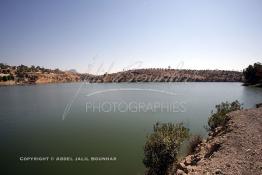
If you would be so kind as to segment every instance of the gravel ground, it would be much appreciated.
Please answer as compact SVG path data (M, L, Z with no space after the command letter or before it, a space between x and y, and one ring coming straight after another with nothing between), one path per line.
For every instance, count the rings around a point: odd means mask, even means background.
M220 135L216 136L205 144L215 143L213 142L219 143L221 147L208 158L205 158L198 162L193 171L188 172L188 174L207 174L244 175L262 175L262 107L259 108L243 110L239 111L235 111L228 114L230 118L227 128L227 132Z

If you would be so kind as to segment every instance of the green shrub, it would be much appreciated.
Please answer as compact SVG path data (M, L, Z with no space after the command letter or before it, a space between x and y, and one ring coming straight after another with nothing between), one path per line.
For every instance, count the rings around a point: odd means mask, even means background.
M143 162L146 167L148 170L147 174L154 175L163 175L166 173L167 169L172 163L177 162L177 158L176 157L180 148L181 144L185 139L189 137L189 129L185 128L182 123L175 124L171 123L166 123L162 124L157 122L154 126L153 132L152 134L148 136L148 139L144 147L144 156Z
M236 100L231 103L227 102L222 102L221 104L214 106L216 107L216 111L211 111L211 115L208 119L208 129L212 131L214 131L215 128L220 126L223 127L226 125L227 120L227 116L226 114L232 111L238 110L242 109L241 104Z
M7 76L3 76L3 81L7 81L8 80Z
M201 135L194 135L189 138L188 150L188 154L193 154L195 151L199 143L200 144L202 142L203 138Z

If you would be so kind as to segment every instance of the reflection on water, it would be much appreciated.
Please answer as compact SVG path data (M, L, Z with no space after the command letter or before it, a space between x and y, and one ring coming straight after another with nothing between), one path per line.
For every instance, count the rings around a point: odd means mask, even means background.
M261 102L262 96L262 89L250 87L244 87L239 83L137 83L105 84L89 84L74 83L70 84L55 84L27 86L0 87L1 93L0 107L1 111L0 119L1 151L1 163L11 173L34 172L46 174L53 172L68 174L129 174L143 174L144 168L142 163L143 153L143 147L147 134L151 132L153 124L157 121L166 122L184 122L185 126L189 128L191 132L205 135L207 131L202 127L206 124L208 116L215 105L223 101L239 100L247 108L253 107L257 103ZM19 156L46 156L113 157L117 157L117 161L94 161L72 162L19 162Z

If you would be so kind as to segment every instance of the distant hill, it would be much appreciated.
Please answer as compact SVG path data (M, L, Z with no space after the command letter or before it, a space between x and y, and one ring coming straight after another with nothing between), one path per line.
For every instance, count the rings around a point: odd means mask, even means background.
M6 64L0 63L0 85L7 84L28 84L51 83L70 82L87 81L91 83L99 83L122 82L243 82L243 76L242 72L233 71L217 70L186 70L153 68L151 69L140 69L124 71L110 74L99 75L85 74L80 74L74 69L66 71L62 71L58 69L47 69L42 67L36 66L27 66L23 65L17 66L10 66Z
M143 69L131 70L115 73L110 74L106 74L98 76L81 74L81 79L90 82L97 82L95 83L104 82L243 82L243 76L242 72L235 71L215 70L189 70L183 69L185 70L177 69L162 69L154 68L152 69Z

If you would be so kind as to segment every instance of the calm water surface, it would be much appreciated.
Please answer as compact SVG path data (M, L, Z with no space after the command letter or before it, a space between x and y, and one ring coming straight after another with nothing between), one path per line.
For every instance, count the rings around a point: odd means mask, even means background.
M238 100L243 103L245 108L249 108L262 101L262 88L244 87L239 83L132 83L110 84L91 84L73 83L71 84L54 84L27 86L0 87L1 98L0 103L1 166L11 174L37 173L42 174L52 173L75 174L91 174L134 175L143 174L144 168L142 163L143 149L147 134L151 132L153 124L157 121L166 122L184 122L185 126L189 128L192 133L206 135L206 131L203 127L206 123L211 110L220 102ZM73 157L110 156L117 157L117 161L61 162L22 162L18 160L22 156L68 156Z

